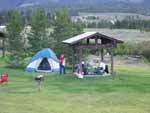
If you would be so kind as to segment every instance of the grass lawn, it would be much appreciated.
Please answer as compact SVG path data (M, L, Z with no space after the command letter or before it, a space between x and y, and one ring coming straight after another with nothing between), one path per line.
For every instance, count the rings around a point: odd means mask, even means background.
M45 80L42 86L42 91L40 92L37 91L37 83L33 79L34 76L39 74L37 73L27 73L22 70L8 69L1 66L0 69L0 73L9 73L9 84L0 84L0 113L150 113L150 68L145 68L141 69L137 67L135 68L125 67L121 67L117 68L117 74L114 80L109 77L89 78L79 79L75 77L69 76L65 76L57 74L58 73L45 74Z

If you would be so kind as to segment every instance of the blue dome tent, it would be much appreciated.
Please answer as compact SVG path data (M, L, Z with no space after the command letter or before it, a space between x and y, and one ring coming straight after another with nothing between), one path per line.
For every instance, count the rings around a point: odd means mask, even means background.
M32 58L30 62L26 68L25 70L28 72L55 72L59 70L59 61L56 55L51 49L47 48L44 49L36 53Z

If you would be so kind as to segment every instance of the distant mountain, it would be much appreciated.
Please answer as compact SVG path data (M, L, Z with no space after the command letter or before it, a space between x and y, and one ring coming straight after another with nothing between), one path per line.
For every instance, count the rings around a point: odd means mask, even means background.
M80 9L96 9L98 10L104 8L104 9L106 8L111 10L116 8L118 10L119 8L124 9L128 9L132 10L132 7L135 10L140 8L141 9L145 8L147 9L145 10L150 9L150 0L0 0L0 11L2 10L6 10L20 8L20 9L30 7L37 6L50 7L54 5L58 6L59 7L64 7L76 9L82 10Z

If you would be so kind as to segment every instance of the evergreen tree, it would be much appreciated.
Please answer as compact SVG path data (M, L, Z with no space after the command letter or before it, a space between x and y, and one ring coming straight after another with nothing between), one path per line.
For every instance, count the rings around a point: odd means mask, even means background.
M63 53L64 55L65 53L65 57L66 55L68 59L69 58L68 60L71 61L70 59L71 59L70 57L72 56L72 48L70 48L66 45L65 45L61 42L66 39L70 38L83 32L83 28L82 25L81 25L77 23L73 23L70 18L68 14L65 10L61 11L56 12L56 15L54 23L54 30L52 36L54 37L55 41L55 52L56 52L58 56Z
M8 34L7 38L8 36L8 41L9 45L8 49L10 53L10 55L9 64L10 62L12 66L19 67L22 65L23 65L23 58L25 57L24 46L23 46L24 44L21 34L23 28L22 23L22 19L20 13L16 11L11 11L9 15L10 16L10 20L7 27Z
M31 19L31 32L28 37L29 42L30 46L30 50L33 54L34 53L38 51L43 48L52 47L53 43L54 40L50 37L50 30L48 28L48 18L45 11L42 9L37 9L33 14L32 18Z

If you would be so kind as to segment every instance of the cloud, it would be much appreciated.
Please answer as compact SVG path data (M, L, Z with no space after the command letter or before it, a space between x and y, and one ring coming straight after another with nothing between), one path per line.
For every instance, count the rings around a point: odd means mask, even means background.
M145 0L115 0L118 1L129 2L136 3L140 3L144 1Z
M139 3L143 2L145 0L129 0L130 2Z

